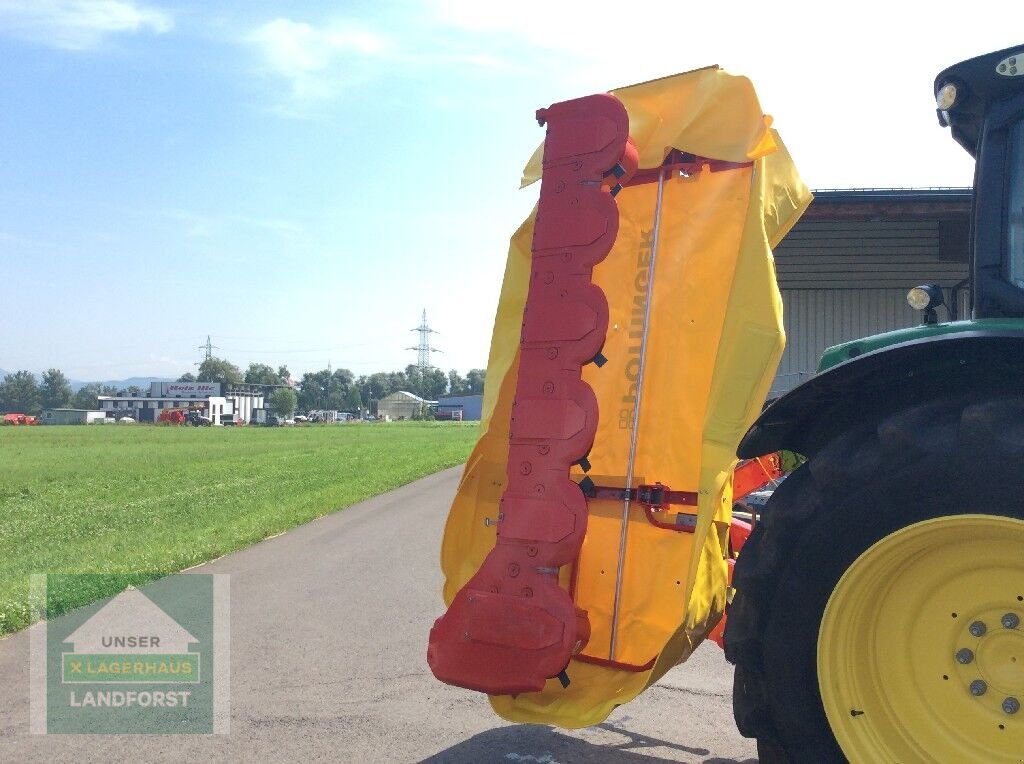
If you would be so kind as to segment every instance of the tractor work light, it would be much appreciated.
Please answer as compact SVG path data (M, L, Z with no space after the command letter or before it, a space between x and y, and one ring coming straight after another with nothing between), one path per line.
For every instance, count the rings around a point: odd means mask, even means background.
M907 295L907 302L914 310L923 311L929 310L943 305L944 301L942 289L938 286L933 284L925 284L927 285L918 286L910 290Z
M953 106L956 101L957 95L957 87L952 83L945 83L939 90L936 96L936 105L938 110L943 111L947 111Z
M943 291L937 284L927 284L911 289L907 295L907 302L913 309L924 312L923 323L927 325L933 325L938 323L936 308L944 304Z
M1013 77L1024 75L1024 49L1018 53L1013 54L1002 59L996 66L996 72L1002 76Z

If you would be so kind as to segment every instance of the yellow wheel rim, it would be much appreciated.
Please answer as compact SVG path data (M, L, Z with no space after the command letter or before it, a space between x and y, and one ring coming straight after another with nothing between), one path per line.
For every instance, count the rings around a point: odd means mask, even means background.
M958 515L916 523L887 536L863 553L844 574L827 603L819 633L817 660L819 686L827 718L843 752L852 762L1024 762L1024 521L989 515Z

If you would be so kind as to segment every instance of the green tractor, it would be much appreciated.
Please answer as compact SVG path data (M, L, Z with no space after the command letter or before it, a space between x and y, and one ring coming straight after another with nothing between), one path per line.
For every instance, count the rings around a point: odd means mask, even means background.
M820 361L819 374L767 408L742 441L738 455L744 459L784 449L808 458L776 491L738 560L725 639L726 656L735 666L734 712L741 732L757 739L762 762L1024 762L1024 300L1024 45L968 60L944 70L934 82L939 120L976 160L970 255L971 320L938 323L944 292L932 284L912 289L907 299L925 315L922 326L858 340L829 349Z

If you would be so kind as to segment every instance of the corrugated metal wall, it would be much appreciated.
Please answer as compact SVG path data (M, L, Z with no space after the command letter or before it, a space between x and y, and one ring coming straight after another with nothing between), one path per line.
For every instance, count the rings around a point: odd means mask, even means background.
M949 287L967 276L966 251L951 253L940 235L940 221L842 221L814 220L798 224L775 251L778 278L783 297L788 344L772 389L772 396L785 392L811 376L823 351L831 345L921 323L921 316L906 304L906 293L912 286L930 282ZM940 309L940 320L946 320L945 309ZM960 316L967 315L963 304Z
M787 346L772 388L773 395L784 392L813 374L822 353L829 346L893 329L918 325L921 321L921 315L910 308L906 301L906 289L783 289L784 319L787 337Z
M966 276L966 250L953 260L940 245L940 221L838 221L814 220L799 223L776 249L775 254L779 282L782 289L831 289L900 288L905 290L924 281L949 287Z

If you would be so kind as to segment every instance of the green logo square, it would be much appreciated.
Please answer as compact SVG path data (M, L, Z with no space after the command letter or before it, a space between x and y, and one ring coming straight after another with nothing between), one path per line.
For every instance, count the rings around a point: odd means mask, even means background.
M182 574L165 577L138 589L131 586L115 596L78 609L40 625L32 636L32 731L37 733L162 734L171 733L204 734L228 732L228 576L207 574ZM64 592L98 585L104 574L52 574L32 577L34 600L44 606L65 600Z

